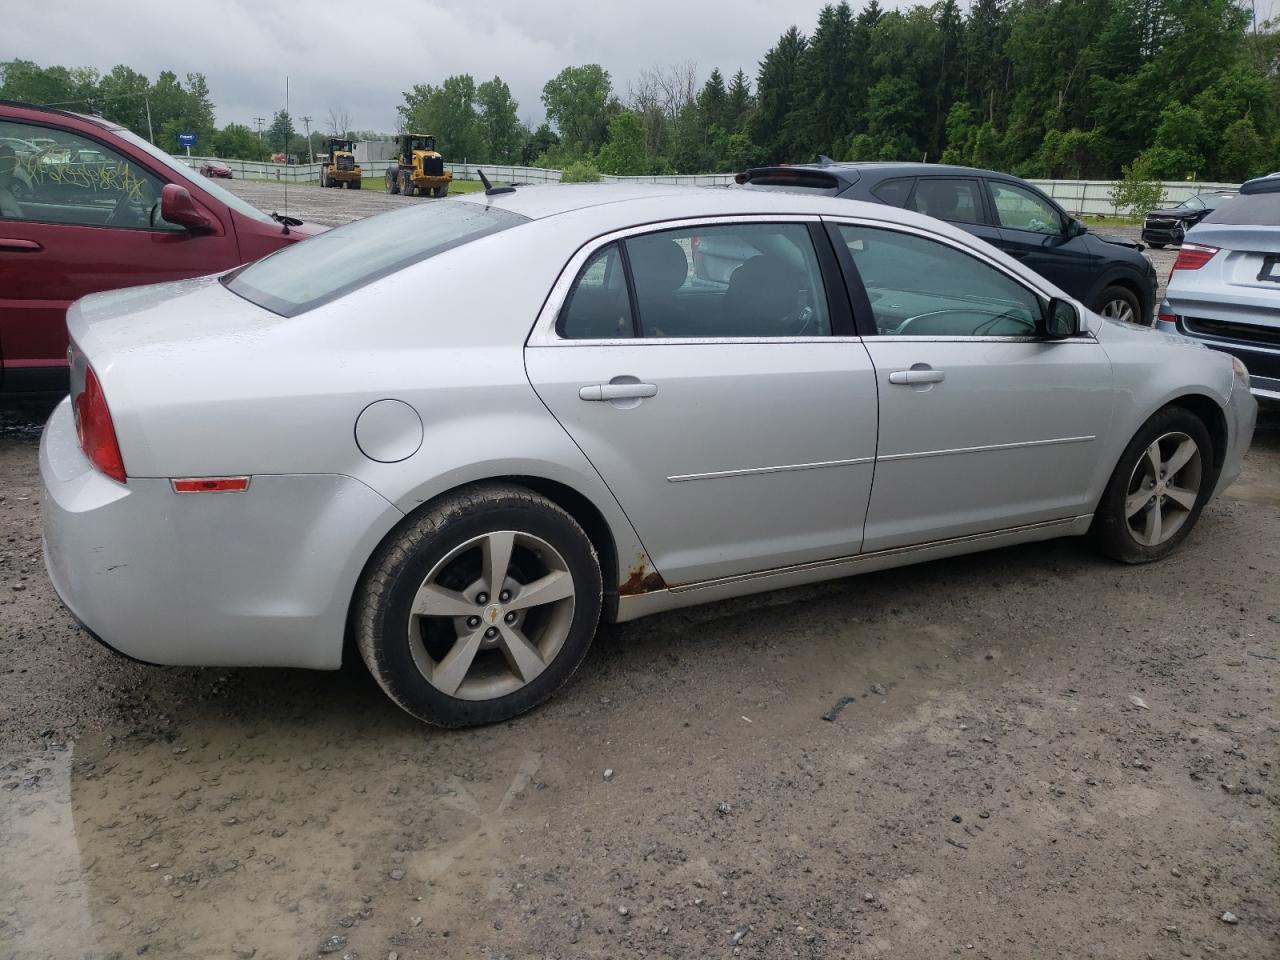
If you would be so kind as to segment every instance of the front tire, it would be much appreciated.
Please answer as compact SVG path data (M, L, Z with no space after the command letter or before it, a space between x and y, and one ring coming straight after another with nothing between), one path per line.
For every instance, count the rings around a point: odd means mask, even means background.
M426 722L450 728L505 721L550 698L578 668L593 639L602 606L601 568L592 543L574 519L550 501L524 488L487 484L447 498L410 518L377 549L362 577L355 606L355 634L360 653L380 686L403 709Z
M389 171L385 175L386 193L394 195L399 193L399 183L397 178Z
M403 196L413 196L415 187L412 177L406 173L401 175L400 191Z
M1095 311L1105 317L1133 324L1150 325L1149 320L1142 319L1140 302L1136 294L1127 288L1119 286L1109 286L1102 291L1095 306Z
M1144 424L1122 454L1098 506L1090 530L1090 537L1103 553L1119 561L1132 564L1152 562L1168 555L1191 533L1218 480L1212 441L1203 421L1185 408L1170 406L1156 413Z

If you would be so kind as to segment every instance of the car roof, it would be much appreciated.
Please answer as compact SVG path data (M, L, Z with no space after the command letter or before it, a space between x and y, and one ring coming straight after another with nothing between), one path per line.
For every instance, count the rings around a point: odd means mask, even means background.
M1018 182L1017 177L1002 172L965 166L919 162L885 161L834 161L826 163L783 164L752 168L748 174L759 171L784 172L790 170L812 171L826 173L850 183L859 179L865 174L876 174L875 179L886 179L893 177L938 176L992 177Z
M58 118L71 119L86 123L114 132L123 131L124 127L100 116L86 114L63 110L54 107L35 104L27 102L0 99L0 115L13 111L20 115L30 114L45 115L51 119Z
M878 203L813 193L754 190L740 188L620 183L613 184L537 185L491 195L477 193L460 196L458 202L478 203L516 213L536 221L557 217L570 217L601 233L646 224L724 216L814 216L847 217L913 226L971 244L975 238L958 227L913 211Z

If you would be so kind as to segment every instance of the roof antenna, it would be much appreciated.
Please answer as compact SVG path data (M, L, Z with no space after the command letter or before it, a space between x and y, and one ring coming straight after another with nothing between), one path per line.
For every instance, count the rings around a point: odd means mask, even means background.
M481 169L477 166L477 173L485 189L485 195L490 196L499 194L512 193L516 192L514 186L507 186L493 187Z
M817 164L820 165L825 166L834 164L834 161L828 156L819 153L817 160Z
M288 180L291 173L289 169L288 139L291 126L291 117L289 111L289 78L286 74L286 105L285 109L286 121L284 125L285 135L285 154L284 158L285 162L284 197L284 214L287 219L288 216L288 207L287 203L288 185ZM287 232L288 227L286 223L285 228Z

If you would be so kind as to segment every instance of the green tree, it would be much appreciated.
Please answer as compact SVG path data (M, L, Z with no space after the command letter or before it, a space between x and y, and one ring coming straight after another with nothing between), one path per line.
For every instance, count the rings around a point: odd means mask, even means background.
M492 162L511 163L519 161L519 153L527 134L518 118L518 103L512 98L508 85L496 76L491 80L480 84L476 92L476 100L479 110L479 124L487 158Z
M596 63L573 67L566 67L544 85L542 99L548 118L557 128L562 144L580 155L593 154L604 141L610 117L620 108L613 94L609 73Z
M292 119L289 113L282 109L276 112L266 132L265 142L270 153L289 152L289 148L296 135Z
M608 140L600 149L598 157L598 169L604 173L614 175L641 175L649 173L653 163L646 150L644 126L639 115L633 111L625 110L611 118L608 129Z
M772 162L791 159L797 146L794 129L787 124L797 102L801 65L807 42L796 26L792 26L767 53L760 63L756 86L757 92L757 106L752 130L753 138Z
M230 123L212 137L210 152L215 156L229 159L260 160L264 159L257 135L252 129L240 124Z
M750 115L754 105L750 84L743 70L739 69L735 74L728 88L725 107L725 124L727 129L736 132L744 131L750 120Z

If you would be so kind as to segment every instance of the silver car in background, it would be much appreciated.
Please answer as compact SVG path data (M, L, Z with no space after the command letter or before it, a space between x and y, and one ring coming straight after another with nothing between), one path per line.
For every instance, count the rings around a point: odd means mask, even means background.
M1015 260L956 227L894 206L782 193L586 184L510 189L399 210L333 230L222 276L95 295L71 308L72 395L55 410L41 441L46 565L59 595L90 632L140 660L174 664L339 667L348 636L386 693L414 716L451 727L505 720L549 698L581 663L598 625L783 587L1036 540L1087 533L1104 553L1130 564L1161 559L1186 539L1205 505L1238 476L1257 413L1238 363L1182 338L1098 317ZM698 271L694 248L739 262Z
M1239 195L1225 202L1188 233L1172 269L1164 302L1159 309L1158 326L1180 333L1241 360L1247 366L1254 395L1280 402L1280 173L1243 183Z

